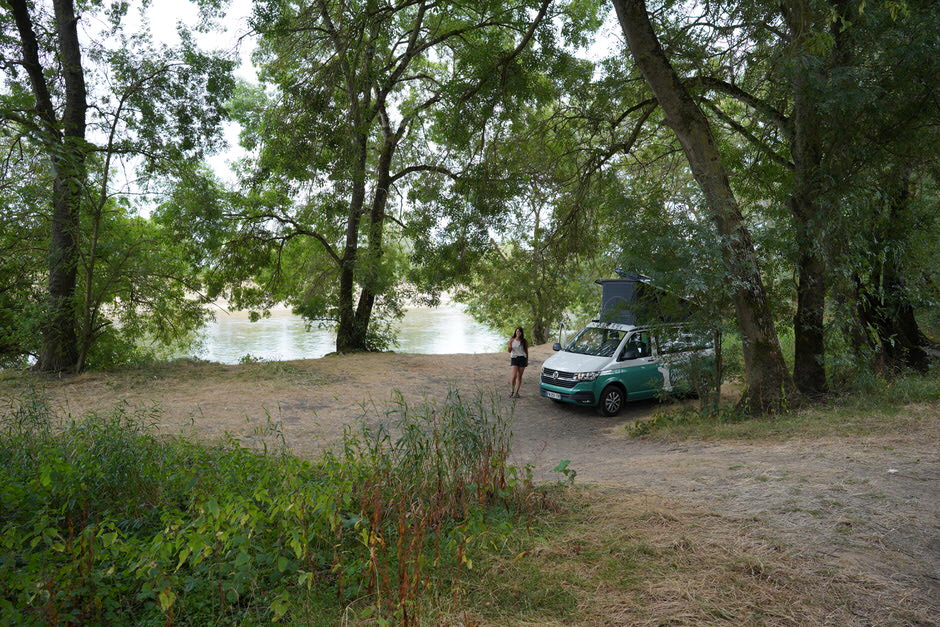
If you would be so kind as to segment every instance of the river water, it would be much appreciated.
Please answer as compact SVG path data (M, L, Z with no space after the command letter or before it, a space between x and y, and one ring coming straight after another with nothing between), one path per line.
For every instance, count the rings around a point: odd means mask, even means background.
M273 360L289 360L321 357L335 350L335 332L330 329L306 328L302 318L285 309L274 309L270 317L251 323L246 312L228 312L216 309L216 321L206 326L202 333L202 349L195 355L201 359L228 364L240 363L248 354L254 359ZM395 352L425 354L474 353L496 352L502 349L505 339L491 329L475 321L459 304L451 303L435 308L409 308L398 324L398 345L392 348Z

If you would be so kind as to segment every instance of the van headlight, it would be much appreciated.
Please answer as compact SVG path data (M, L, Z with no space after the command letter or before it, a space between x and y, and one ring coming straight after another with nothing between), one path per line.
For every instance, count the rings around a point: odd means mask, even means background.
M593 381L597 378L600 373L597 371L593 371L589 372L580 372L576 374L577 381Z

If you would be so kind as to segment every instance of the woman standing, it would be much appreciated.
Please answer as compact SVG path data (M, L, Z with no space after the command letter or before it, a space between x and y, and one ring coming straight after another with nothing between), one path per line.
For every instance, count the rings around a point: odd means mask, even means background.
M521 387L522 376L528 361L528 344L524 335L524 331L521 327L517 327L512 338L510 340L507 349L511 357L511 391L510 398L520 398L519 391Z

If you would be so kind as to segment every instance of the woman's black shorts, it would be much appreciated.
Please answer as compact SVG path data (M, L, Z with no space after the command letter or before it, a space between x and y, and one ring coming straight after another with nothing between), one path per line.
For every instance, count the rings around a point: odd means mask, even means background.
M511 365L524 368L527 367L527 358L524 356L517 356L515 357L511 357Z

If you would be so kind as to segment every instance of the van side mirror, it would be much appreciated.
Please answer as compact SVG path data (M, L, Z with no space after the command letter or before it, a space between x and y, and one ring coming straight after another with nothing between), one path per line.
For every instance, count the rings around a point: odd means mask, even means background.
M636 349L625 349L621 355L620 361L624 361L637 359L640 355Z
M554 351L558 351L562 350L561 344L557 342L553 344L553 347L552 347Z

